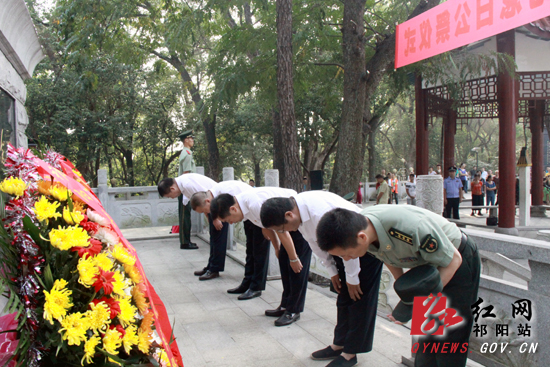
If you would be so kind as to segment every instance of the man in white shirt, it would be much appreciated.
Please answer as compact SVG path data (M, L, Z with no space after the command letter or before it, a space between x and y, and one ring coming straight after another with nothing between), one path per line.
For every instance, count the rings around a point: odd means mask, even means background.
M263 234L270 239L275 249L279 262L283 287L283 292L280 306L274 310L266 310L266 316L279 317L275 322L275 326L282 326L289 325L298 320L304 308L311 257L311 249L299 231L277 233L271 230L263 228L260 216L261 206L267 200L273 197L290 197L298 194L294 190L275 187L263 187L234 196L227 194L222 194L214 198L211 203L210 209L213 218L220 218L223 222L233 223L248 219L254 224L262 228ZM283 246L278 246L280 241ZM262 294L258 291L257 296Z
M265 290L267 276L269 253L269 241L263 236L261 228L247 220L243 223L247 240L246 245L246 254L245 273L244 278L239 286L226 291L231 294L240 294L238 300L246 300L254 298L257 294L256 292ZM214 198L221 194L228 194L236 196L243 192L254 190L254 187L239 181L222 181L214 186L209 190L205 192L196 192L191 198L191 206L196 212L207 214L211 220L210 210L211 202Z
M405 183L406 188L407 198L407 204L410 205L416 205L416 184L414 174L410 174L409 177L409 181Z
M322 264L327 268L334 288L338 294L337 303L338 321L334 331L333 344L324 349L312 353L312 358L319 360L337 358L327 366L333 367L340 366L354 366L357 362L356 354L370 352L372 349L382 263L374 257L367 255L360 258L344 261L339 257L334 257L328 253L321 250L317 243L316 230L319 222L324 214L336 208L342 208L360 213L360 208L337 195L333 193L322 191L309 191L287 198L282 197L269 199L262 206L261 213L262 225L277 232L299 230L314 252L320 259Z
M176 198L182 194L182 199L183 205L187 205L191 196L197 192L203 192L211 189L216 185L215 181L203 175L194 173L190 173L174 178L164 178L158 185L158 189L160 197ZM210 244L210 258L207 267L194 273L201 280L210 280L219 277L219 272L224 271L228 232L228 224L217 221L213 221L209 216ZM180 248L186 249L185 245L181 245Z

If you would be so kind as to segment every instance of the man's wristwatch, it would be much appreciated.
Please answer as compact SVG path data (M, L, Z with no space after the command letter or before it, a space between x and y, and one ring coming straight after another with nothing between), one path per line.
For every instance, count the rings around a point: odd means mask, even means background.
M297 258L293 260L291 259L288 260L292 263L294 263L299 261L299 258Z

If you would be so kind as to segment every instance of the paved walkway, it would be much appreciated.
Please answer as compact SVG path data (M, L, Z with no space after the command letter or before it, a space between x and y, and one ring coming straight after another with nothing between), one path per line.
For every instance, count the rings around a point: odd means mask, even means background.
M225 271L219 279L201 282L192 273L206 265L210 246L198 238L192 239L200 246L199 250L180 250L177 237L173 236L160 239L147 239L155 236L155 230L166 237L167 227L159 227L154 230L150 228L123 230L125 237L131 238L148 277L166 306L170 318L175 321L174 331L186 367L217 366L256 366L260 367L325 366L327 361L314 361L310 359L310 353L331 344L336 318L335 296L323 288L310 284L306 300L306 307L298 323L285 327L274 327L274 318L264 317L264 311L278 306L282 290L281 280L268 281L267 288L260 298L239 302L236 296L225 293L227 289L237 286L242 279L244 267L227 257ZM410 338L408 329L378 317L373 351L359 356L359 366L375 366L380 367L400 365L402 355L410 356Z

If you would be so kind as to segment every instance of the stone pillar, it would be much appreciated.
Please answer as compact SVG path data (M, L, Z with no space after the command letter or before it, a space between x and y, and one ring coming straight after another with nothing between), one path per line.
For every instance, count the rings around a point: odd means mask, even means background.
M235 225L231 224L229 226L227 242L227 249L230 250L236 250L236 245L234 241L234 226ZM224 167L223 170L223 181L230 181L234 180L234 168L232 167Z
M279 187L279 171L276 169L269 169L265 171L265 186Z
M499 186L499 222L496 232L514 235L518 234L515 228L515 192L516 180L515 176L516 168L516 134L517 112L516 83L513 75L511 75L506 71L502 71L497 78L497 97L499 109L499 171L500 175ZM515 29L505 32L497 35L497 52L505 53L515 58Z
M269 265L268 270L268 277L280 277L280 270L278 262L274 249L272 245L270 245ZM270 169L265 171L265 186L279 187L279 171L276 169Z
M543 188L544 166L544 142L543 142L545 102L544 100L536 100L530 102L529 114L530 128L532 135L532 171L531 186L532 202L531 215L535 217L546 217L545 209L535 206L539 206L543 205Z
M203 226L204 215L196 212L193 209L191 212L191 233L192 235L196 235L203 232L204 224ZM204 167L200 166L196 166L196 173L203 175L204 175Z
M224 167L223 170L223 181L227 181L234 180L234 168L232 167Z
M416 195L417 206L431 211L437 214L442 215L444 209L443 190L443 178L439 175L419 175L417 178Z
M456 123L456 110L449 109L447 117L444 118L444 158L443 173L443 177L449 176L448 169L451 165L452 167L455 163L455 145Z
M530 180L531 166L520 166L519 169L520 191L519 208L519 216L520 214L519 223L520 226L529 226L530 222L530 209L531 203L530 184Z
M429 162L428 147L429 149L428 141L427 118L426 111L425 92L422 88L422 78L417 74L415 82L415 98L416 120L416 175L424 175L428 174Z
M104 208L107 213L110 213L110 208L107 181L108 183L107 170L105 169L99 169L97 173L98 175L98 195L97 195Z

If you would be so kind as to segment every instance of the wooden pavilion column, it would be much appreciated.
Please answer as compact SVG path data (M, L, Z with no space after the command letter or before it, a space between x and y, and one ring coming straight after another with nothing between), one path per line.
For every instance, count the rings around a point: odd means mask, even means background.
M442 169L444 178L445 177L449 176L448 169L455 164L455 145L456 123L457 112L451 108L449 108L447 115L443 120L444 126L444 166Z
M517 95L515 79L506 70L498 74L497 92L497 96L499 112L499 171L500 175L498 196L499 204L499 220L497 232L517 235L517 230L515 227L516 167L516 134L517 112ZM497 35L497 52L506 53L515 58L515 32L513 29Z
M530 101L529 116L530 128L532 135L532 178L531 185L532 205L543 205L543 192L544 162L543 151L544 153L543 140L543 136L544 124L543 124L545 104L545 100Z
M417 74L415 82L415 98L416 120L416 175L424 175L428 174L429 157L428 152L429 147L428 138L426 104L426 93L422 88L422 78Z

